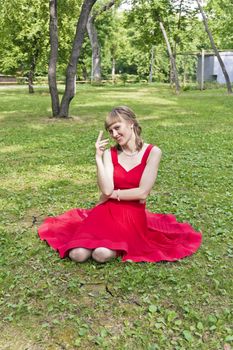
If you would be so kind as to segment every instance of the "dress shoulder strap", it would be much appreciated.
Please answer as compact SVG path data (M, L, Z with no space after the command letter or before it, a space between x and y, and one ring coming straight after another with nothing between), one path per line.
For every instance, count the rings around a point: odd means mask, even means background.
M115 147L111 147L110 151L111 151L112 162L114 166L115 165L119 162L118 161L117 148L114 146Z
M154 146L155 145L149 144L146 149L143 155L142 159L142 163L146 164L147 160L151 150Z

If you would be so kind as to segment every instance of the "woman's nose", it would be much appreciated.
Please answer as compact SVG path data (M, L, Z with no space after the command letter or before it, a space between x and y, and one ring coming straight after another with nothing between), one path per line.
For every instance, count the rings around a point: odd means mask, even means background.
M116 130L113 130L113 134L112 132L113 137L116 137L118 133L117 132Z

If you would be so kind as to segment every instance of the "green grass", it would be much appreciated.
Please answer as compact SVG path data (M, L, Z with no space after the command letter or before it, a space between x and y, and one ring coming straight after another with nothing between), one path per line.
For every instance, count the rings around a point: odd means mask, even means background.
M176 97L166 85L101 87L79 86L77 95L71 106L72 119L57 121L49 118L51 113L50 98L46 90L38 89L34 95L28 95L26 89L0 89L0 152L1 162L0 175L1 243L0 266L0 304L1 330L0 349L47 349L144 349L175 350L198 349L209 350L230 349L233 340L232 327L232 272L233 242L232 238L233 132L233 96L227 96L223 89L205 91L187 91ZM116 260L104 265L90 261L84 264L76 264L66 259L60 260L56 252L38 239L37 228L45 216L58 214L73 207L93 207L98 197L95 175L94 143L106 114L112 107L120 104L129 105L138 115L146 142L157 144L164 152L156 185L148 200L147 207L151 211L175 214L180 221L188 221L198 230L203 231L203 245L195 255L174 263L149 263L127 264Z

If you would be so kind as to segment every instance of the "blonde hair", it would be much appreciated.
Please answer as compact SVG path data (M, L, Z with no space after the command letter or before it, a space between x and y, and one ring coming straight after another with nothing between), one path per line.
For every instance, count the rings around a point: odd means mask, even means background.
M120 117L132 124L135 135L135 140L136 148L139 152L140 151L143 145L143 141L140 135L142 130L141 127L136 119L136 115L135 114L129 107L125 106L118 106L120 107L115 107L108 115L105 121L105 129L108 130L111 125L115 123L120 121ZM121 149L119 145L117 145L117 148Z

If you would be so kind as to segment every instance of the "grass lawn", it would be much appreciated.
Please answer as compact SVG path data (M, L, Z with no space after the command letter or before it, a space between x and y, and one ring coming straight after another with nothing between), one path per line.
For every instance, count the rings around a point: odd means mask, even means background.
M26 89L0 89L0 155L1 159L0 178L0 207L1 211L0 238L1 247L0 262L0 331L0 350L115 349L177 350L197 349L210 350L231 350L233 338L232 277L233 240L232 236L233 134L233 97L226 95L225 90L187 91L176 97L165 85L101 87L79 86L71 107L72 120L51 120L50 96L46 90L37 89L35 95L29 95ZM203 232L203 244L195 255L174 263L122 263L119 259L106 264L98 264L92 261L82 264L76 264L67 259L59 259L58 254L37 237L37 227L46 216L55 215L74 207L91 207L97 202L98 194L95 177L94 144L106 114L114 105L128 105L135 110L142 126L145 142L156 144L163 150L163 157L157 181L147 203L148 210L175 214L180 221L189 221L195 228Z

